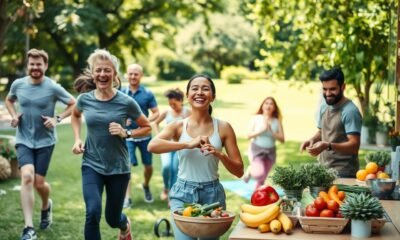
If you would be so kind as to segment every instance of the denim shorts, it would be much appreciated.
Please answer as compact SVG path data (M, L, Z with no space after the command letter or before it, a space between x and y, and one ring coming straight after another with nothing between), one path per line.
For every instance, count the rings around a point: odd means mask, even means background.
M41 148L35 149L30 148L22 144L17 144L16 146L16 150L18 162L20 168L25 165L30 164L34 166L35 173L37 174L45 177L49 166L52 154L54 149L54 145L49 146Z
M183 209L184 203L191 203L208 204L213 203L219 201L224 210L226 207L226 196L222 185L218 179L213 181L207 182L193 182L184 180L179 178L173 186L170 191L169 195L171 210L174 211L182 207Z
M130 159L132 166L137 166L138 164L138 160L136 156L136 148L140 148L139 149L141 155L141 158L143 165L147 166L151 166L152 164L152 153L147 150L148 145L151 140L151 138L140 141L126 141L126 143Z

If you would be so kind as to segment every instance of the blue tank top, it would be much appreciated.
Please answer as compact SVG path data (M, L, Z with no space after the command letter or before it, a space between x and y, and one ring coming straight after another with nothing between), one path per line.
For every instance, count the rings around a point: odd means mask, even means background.
M207 182L219 179L218 170L219 159L211 154L206 156L202 153L201 153L199 147L194 149L184 149L178 151L179 163L178 178L189 181L198 182ZM214 147L220 151L222 150L222 142L218 130L218 120L213 118L213 132L211 136L209 136L209 141ZM182 133L179 139L179 142L190 142L193 138L186 132L187 126L188 118L183 119Z

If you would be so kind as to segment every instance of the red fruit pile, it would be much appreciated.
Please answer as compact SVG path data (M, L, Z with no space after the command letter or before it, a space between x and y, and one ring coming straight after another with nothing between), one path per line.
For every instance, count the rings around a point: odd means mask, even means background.
M305 211L305 215L311 217L331 217L343 218L343 217L339 210L340 208L339 204L334 200L330 200L326 201L321 197L317 197L313 202L307 206Z

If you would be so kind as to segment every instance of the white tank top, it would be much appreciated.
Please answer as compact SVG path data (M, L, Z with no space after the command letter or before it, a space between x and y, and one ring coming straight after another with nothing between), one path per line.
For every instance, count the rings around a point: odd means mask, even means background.
M272 132L276 134L279 130L279 120L275 118L273 118L271 122L271 130L273 131L265 131L253 139L254 143L263 148L271 148L275 147L275 139L272 134ZM261 115L256 115L253 120L255 125L255 131L259 131L263 129L264 125L264 117Z
M184 106L180 115L176 117L172 114L172 110L170 109L167 111L165 119L166 124L168 124L175 121L180 120L181 120L187 116L188 114L187 115L188 109L185 107Z
M205 156L201 153L199 147L194 149L184 149L178 151L179 163L178 178L188 181L199 182L207 182L219 179L218 170L219 159L212 154ZM213 132L211 136L209 136L209 141L218 151L222 151L222 142L218 130L218 120L213 118ZM188 118L183 119L182 133L179 139L179 142L190 142L193 138L186 132L187 126Z

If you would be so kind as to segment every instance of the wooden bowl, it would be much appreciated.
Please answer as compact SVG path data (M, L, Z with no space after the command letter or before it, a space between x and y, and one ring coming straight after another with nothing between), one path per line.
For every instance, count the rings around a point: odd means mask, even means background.
M182 232L191 237L211 238L215 238L220 236L227 232L235 218L235 214L231 212L225 210L229 215L229 217L212 218L198 217L190 217L182 216L176 213L176 210L173 214L173 218L177 226Z

